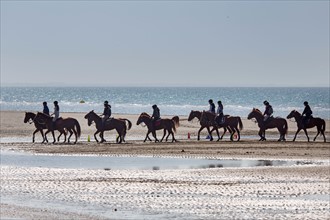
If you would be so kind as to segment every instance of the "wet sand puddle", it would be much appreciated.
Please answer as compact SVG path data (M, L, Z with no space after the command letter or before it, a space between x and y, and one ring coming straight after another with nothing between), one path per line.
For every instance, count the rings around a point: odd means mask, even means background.
M290 166L297 165L312 164L312 162L304 161L282 160L259 160L245 159L241 160L235 159L234 160L226 159L222 160L218 159L207 159L185 158L162 157L142 156L116 156L112 155L108 156L90 155L59 155L37 154L9 151L2 150L0 154L1 164L10 166L31 167L56 168L85 169L124 170L122 169L138 170L181 169L217 168L249 167L272 166Z

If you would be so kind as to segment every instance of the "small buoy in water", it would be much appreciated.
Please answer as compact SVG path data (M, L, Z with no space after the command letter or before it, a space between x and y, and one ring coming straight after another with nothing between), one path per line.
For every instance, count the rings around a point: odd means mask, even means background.
M88 135L87 140L89 143L90 141L90 135Z
M81 100L80 103L81 104L85 103L85 101L83 100Z

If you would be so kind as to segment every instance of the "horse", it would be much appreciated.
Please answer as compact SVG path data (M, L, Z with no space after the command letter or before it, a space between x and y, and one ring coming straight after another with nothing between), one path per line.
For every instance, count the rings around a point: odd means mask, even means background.
M99 142L99 141L96 136L96 134L100 133L100 135L99 135L101 139L100 141L101 143L106 141L104 138L104 131L106 131L116 129L118 136L116 139L116 142L119 143L125 142L124 138L125 138L127 130L131 130L132 125L131 121L128 120L123 118L119 119L112 118L107 120L103 126L102 118L98 115L93 110L86 114L84 118L88 120L88 126L91 126L92 122L95 122L97 131L94 133L94 137L97 142ZM128 125L126 123L127 121Z
M212 132L213 131L216 130L218 137L218 141L222 138L228 128L224 127L224 132L222 136L220 137L218 129L215 123L210 123L211 119L213 122L215 118L215 115L211 113L207 112L210 114L208 115L204 115L203 120L201 120L203 112L199 111L196 111L192 110L189 115L188 117L188 121L190 121L194 119L196 117L200 122L201 127L200 128L198 132L197 139L198 140L200 140L200 132L205 128L206 128L208 132L210 137L210 141L213 141ZM210 127L211 126L213 126L213 128L211 132Z
M262 113L259 109L253 108L253 109L249 114L247 118L247 119L251 119L254 118L257 120L259 128L260 128L258 133L260 137L261 137L259 141L264 141L266 140L265 136L265 132L267 129L276 128L277 128L280 134L280 139L279 137L278 141L285 141L285 134L286 136L288 130L288 126L287 121L283 118L270 118L268 122L264 122L264 118Z
M36 129L33 133L32 143L36 142L35 141L35 134L38 132L40 132L42 136L43 140L42 143L44 143L46 141L48 143L47 137L44 136L44 134L43 129L47 129L46 128L45 124L38 123L37 121L34 121L35 116L36 118L36 114L31 112L25 112L24 124L25 123L29 122L31 124L34 122L35 127Z
M313 141L315 141L317 137L321 132L322 136L323 134L324 142L326 142L325 133L324 135L326 124L324 119L311 117L309 121L306 126L303 123L303 117L298 111L294 110L290 112L290 113L287 117L287 119L294 118L295 118L296 123L298 128L296 133L295 134L293 141L295 141L297 135L301 130L302 129L304 130L305 134L307 137L308 143L309 141L309 137L307 133L307 129L312 128L316 126L317 128L317 134L314 139Z
M243 124L241 118L238 116L236 116L224 115L224 122L220 124L219 123L215 123L218 128L223 127L224 129L228 128L229 132L231 133L230 140L233 141L233 137L236 131L237 133L237 141L241 140L240 139L240 131L243 130ZM218 121L218 117L220 116L216 116L215 121ZM226 131L226 129L221 137L222 140L223 135L224 135ZM211 131L212 132L214 129L211 130Z
M56 120L55 124L55 128L54 128L53 117L50 116L40 112L39 111L33 121L37 121L39 123L44 123L46 126L48 130L45 134L45 138L50 131L52 133L53 139L53 143L55 143L55 141L54 130L57 130L61 133L58 137L58 142L59 140L61 135L64 134L64 144L66 141L66 131L69 131L70 133L68 140L68 144L70 141L70 139L73 133L75 134L75 140L74 144L76 144L78 139L79 138L81 134L81 130L79 122L76 119L72 118L61 118L57 120Z
M168 134L166 138L166 143L168 140L168 138L171 133L172 135L172 142L177 141L174 136L174 132L176 132L176 129L179 125L179 117L175 116L171 119L161 119L160 118L159 123L152 124L154 123L149 114L148 114L144 112L142 113L141 113L138 119L136 124L138 125L143 122L144 123L145 123L148 129L144 143L148 138L151 142L151 138L150 140L149 135L151 132L154 138L155 138L155 142L159 142L158 138L157 140L156 134L156 130L164 129L164 133L162 138L160 142L162 142L166 134L167 130Z

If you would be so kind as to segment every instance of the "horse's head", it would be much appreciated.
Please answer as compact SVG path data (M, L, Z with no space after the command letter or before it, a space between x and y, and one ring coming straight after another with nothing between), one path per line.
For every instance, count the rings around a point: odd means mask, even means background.
M24 124L25 123L26 123L30 120L34 120L34 119L36 115L37 114L35 114L31 112L25 112Z
M88 126L91 126L92 122L95 120L95 116L97 116L95 112L94 111L93 109L92 111L91 111L84 116L84 118L88 120Z
M142 112L144 113L141 113L138 119L136 124L138 125L142 123L142 122L145 123L147 123L145 122L151 119L151 118L148 113Z
M193 120L196 116L200 121L201 113L200 111L194 111L192 110L189 115L188 120L189 121Z
M255 118L259 116L259 117L263 115L262 114L260 110L255 108L253 108L253 109L249 114L247 118L248 119L250 119Z
M294 118L298 117L302 116L301 115L298 111L294 110L293 109L287 117L287 119L293 118L294 116Z

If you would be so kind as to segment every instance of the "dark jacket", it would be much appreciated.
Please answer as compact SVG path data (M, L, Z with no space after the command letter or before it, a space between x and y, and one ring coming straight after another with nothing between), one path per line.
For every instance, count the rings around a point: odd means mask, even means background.
M309 105L306 105L304 110L302 114L303 115L301 116L306 115L306 117L310 117L312 115L312 111Z
M160 111L158 107L154 108L153 111L152 117L155 121L156 120L160 119Z
M215 104L214 103L210 103L210 107L209 111L213 113L215 113Z
M109 105L107 105L104 109L103 115L105 116L109 116L110 118L111 114L111 109Z
M271 105L266 105L266 109L265 110L264 115L269 115L269 116L273 114L273 109Z
M43 112L44 114L49 115L49 109L47 105L44 105Z

